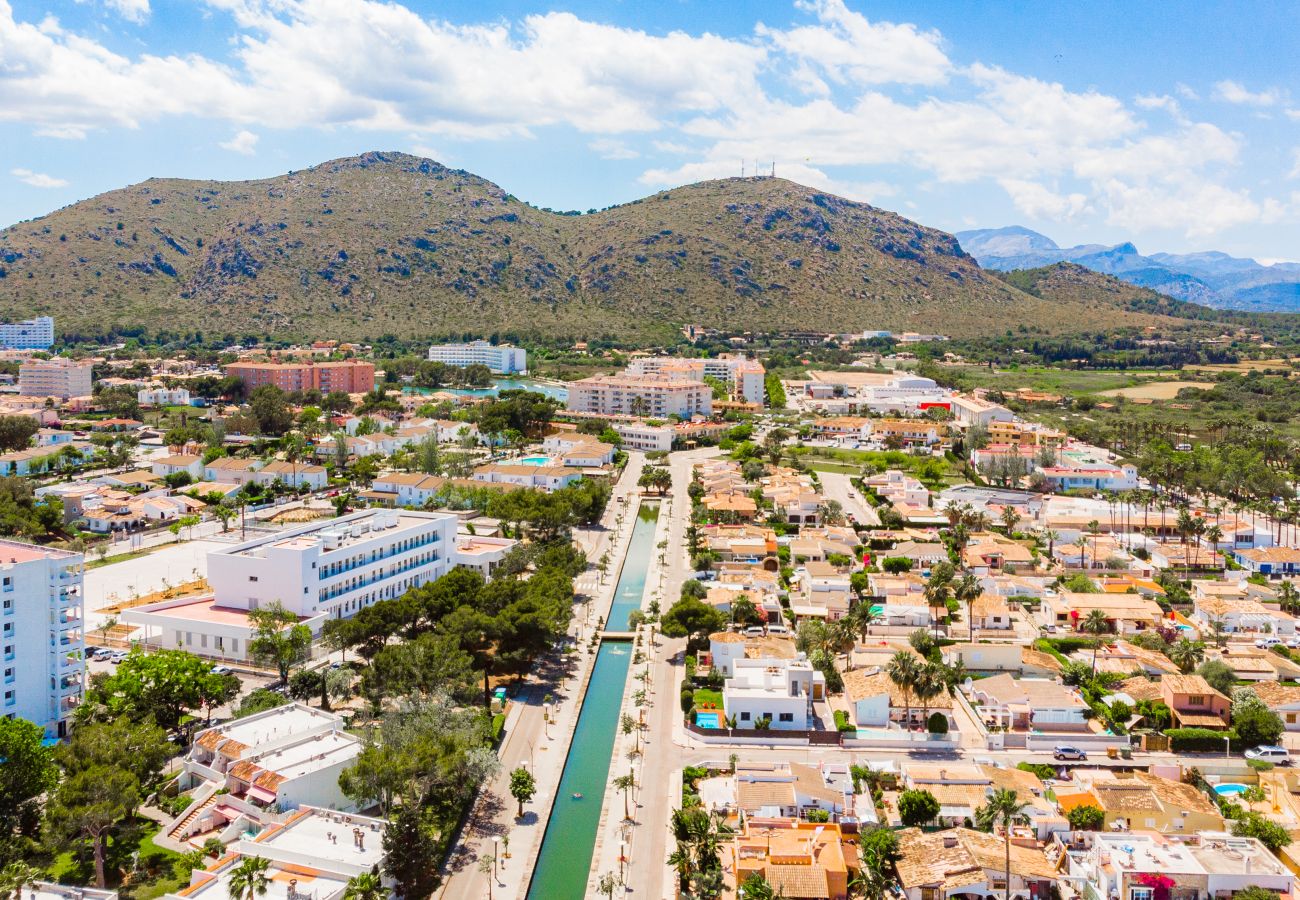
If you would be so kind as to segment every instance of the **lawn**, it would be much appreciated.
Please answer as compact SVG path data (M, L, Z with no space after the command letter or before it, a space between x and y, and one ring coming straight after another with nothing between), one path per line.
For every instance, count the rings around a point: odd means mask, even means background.
M723 710L723 699L721 691L705 688L697 688L694 692L693 698L695 707L698 709L703 708L707 703L712 709Z
M136 847L141 867L145 873L144 880L131 884L130 891L133 900L154 900L168 893L174 893L189 884L188 874L179 878L174 871L176 862L181 858L180 854L156 844L153 839L157 829L156 823L141 818L140 823L145 830ZM50 880L62 884L89 884L93 879L93 865L88 861L84 863L75 858L71 851L64 851L55 857L48 871ZM110 870L107 874L111 889L119 887L117 873Z
M990 370L985 366L953 365L943 367L958 374L972 385L1006 391L1024 388L1054 393L1071 394L1096 393L1140 385L1154 378L1178 378L1180 373L1149 371L1073 370L1039 366L1031 366Z
M159 547L149 548L108 556L102 559L95 558L90 560L85 563L86 569L91 569L115 563L124 562L146 556L155 550L167 546L173 546L168 543Z

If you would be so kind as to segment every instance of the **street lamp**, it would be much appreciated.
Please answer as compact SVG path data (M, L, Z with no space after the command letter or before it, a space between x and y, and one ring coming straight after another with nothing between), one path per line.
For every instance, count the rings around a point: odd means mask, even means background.
M621 840L620 839L619 846L620 884L625 880L624 868L626 860L626 842Z
M1230 737L1226 736L1224 737L1225 743L1225 759L1230 758Z
M493 874L494 880L497 876L499 853L501 839L499 835L493 837L494 850L493 857Z

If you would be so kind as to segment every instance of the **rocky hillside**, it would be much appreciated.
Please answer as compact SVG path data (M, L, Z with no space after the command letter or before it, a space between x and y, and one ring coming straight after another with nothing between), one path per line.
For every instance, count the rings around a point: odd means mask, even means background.
M98 334L113 326L140 325L156 331L320 337L424 336L501 331L539 335L649 337L683 322L758 329L919 329L967 337L1024 324L1056 332L1098 327L1098 306L1106 307L1106 325L1140 324L1156 320L1108 293L1027 291L982 270L953 237L885 211L775 178L730 179L686 186L601 212L578 216L539 211L479 177L407 154L374 152L259 181L229 182L156 179L99 196L0 232L0 317L54 314L61 334Z

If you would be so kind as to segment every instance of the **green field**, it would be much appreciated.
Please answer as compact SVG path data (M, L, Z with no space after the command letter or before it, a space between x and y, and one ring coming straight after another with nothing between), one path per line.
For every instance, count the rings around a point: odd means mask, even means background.
M1073 370L1034 366L991 370L986 367L970 365L949 365L942 368L959 375L972 386L989 388L1007 392L1022 388L1061 394L1090 394L1148 383L1153 379L1172 380L1185 380L1181 372L1169 371L1143 371Z

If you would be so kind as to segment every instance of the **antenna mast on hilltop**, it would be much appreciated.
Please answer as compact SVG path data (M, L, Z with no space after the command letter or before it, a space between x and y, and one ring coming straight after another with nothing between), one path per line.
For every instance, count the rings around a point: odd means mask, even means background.
M771 164L771 177L775 178L775 164L774 159Z
M742 158L741 165L741 170L740 177L743 178L745 177L745 164Z

